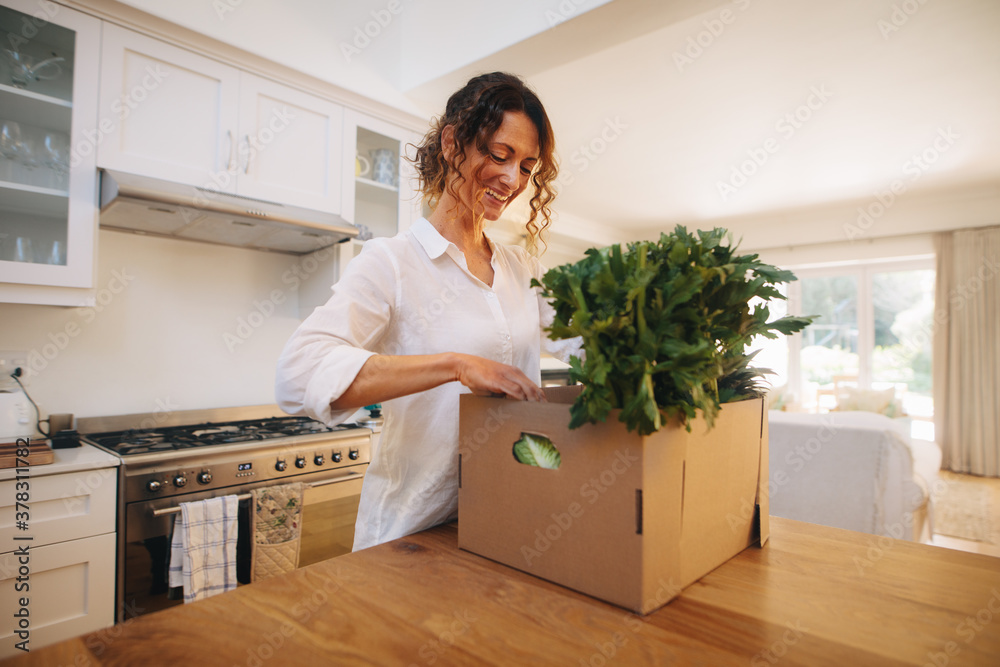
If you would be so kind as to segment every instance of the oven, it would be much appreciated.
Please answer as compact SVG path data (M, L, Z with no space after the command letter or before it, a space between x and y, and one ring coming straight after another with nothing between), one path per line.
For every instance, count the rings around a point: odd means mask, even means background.
M240 499L237 577L241 584L250 583L251 490L298 481L304 484L299 567L351 552L362 483L370 459L372 431L351 423L331 428L308 418L280 416L244 418L249 414L278 412L277 408L259 407L171 414L170 422L189 422L150 425L149 416L89 419L80 419L77 426L88 442L120 456L119 484L116 622L183 603L182 591L169 589L167 573L174 520L182 503L235 494ZM115 430L102 430L113 423ZM133 427L117 428L131 422ZM224 419L235 414L239 419Z

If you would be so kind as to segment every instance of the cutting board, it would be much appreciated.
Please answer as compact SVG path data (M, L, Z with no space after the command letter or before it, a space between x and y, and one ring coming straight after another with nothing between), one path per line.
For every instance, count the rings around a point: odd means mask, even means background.
M29 455L27 459L28 466L51 464L54 460L54 455L53 451L49 445L48 441L32 442L29 446ZM0 469L17 467L17 461L16 452L19 447L16 442L11 442L7 443L0 443ZM21 457L23 462L25 457Z

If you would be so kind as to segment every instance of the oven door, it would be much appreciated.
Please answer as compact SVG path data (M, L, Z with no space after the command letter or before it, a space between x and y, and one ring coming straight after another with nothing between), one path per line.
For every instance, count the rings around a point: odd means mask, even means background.
M241 497L239 513L239 534L237 552L237 576L241 584L251 583L251 506L249 495L251 490L285 483L304 482L302 522L299 567L351 552L363 478L367 464L354 466L204 492L128 504L126 508L125 535L120 537L119 558L118 622L133 616L149 613L183 603L182 590L169 588L167 574L173 525L181 503L235 494Z

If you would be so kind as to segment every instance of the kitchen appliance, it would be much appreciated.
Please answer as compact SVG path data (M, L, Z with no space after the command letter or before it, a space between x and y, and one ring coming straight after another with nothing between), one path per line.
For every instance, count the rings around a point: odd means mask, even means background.
M357 236L358 229L338 215L226 193L207 187L194 187L154 178L101 169L100 176L100 225L104 227L219 244L297 254L306 254Z
M77 418L77 429L86 441L118 456L122 462L117 474L119 491L116 614L117 621L182 603L182 597L169 589L167 575L172 527L181 503L234 494L241 498L238 552L238 577L241 583L249 583L250 490L297 481L306 485L303 503L300 566L351 552L362 481L370 459L372 431L355 424L343 424L332 428L308 418L284 415L276 405L240 408L170 412L97 418Z

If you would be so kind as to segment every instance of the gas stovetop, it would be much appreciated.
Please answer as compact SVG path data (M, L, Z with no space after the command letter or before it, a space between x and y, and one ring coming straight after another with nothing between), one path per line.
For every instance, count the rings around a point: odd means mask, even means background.
M361 428L358 424L343 424L332 427L306 417L276 417L225 422L208 422L197 424L86 434L88 440L123 457L144 454L165 453L196 448L238 443L248 443L300 436L348 431Z
M83 440L121 457L120 489L126 503L200 494L206 497L220 489L235 489L238 493L252 485L296 479L313 484L320 480L360 477L370 461L371 431L362 425L346 423L331 427L307 417L282 415L278 406L253 406L244 408L180 411L82 419L78 421Z

